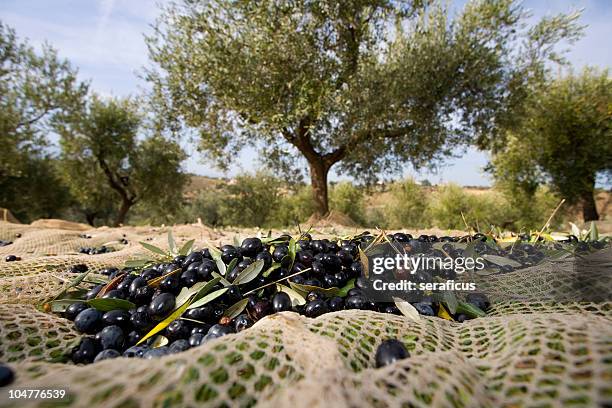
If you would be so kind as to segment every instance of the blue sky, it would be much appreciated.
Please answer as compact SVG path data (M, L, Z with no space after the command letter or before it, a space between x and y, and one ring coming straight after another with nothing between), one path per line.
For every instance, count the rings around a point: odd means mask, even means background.
M46 41L53 45L63 57L67 58L78 67L81 79L90 79L93 89L104 95L125 96L136 93L146 85L136 74L149 62L142 34L151 32L151 26L159 12L156 0L1 0L0 5L0 19L17 30L19 36L28 38L35 47ZM596 0L535 0L523 2L536 18L576 9L584 9L582 23L587 25L586 36L569 51L568 58L577 69L587 64L610 68L612 64L612 54L609 43L612 36L612 1ZM461 157L450 160L436 174L405 172L419 179L426 178L433 182L455 182L462 185L487 185L491 182L481 169L487 162L487 155L468 148L466 152L457 152ZM213 176L223 175L206 163L202 163L191 145L184 145L192 157L185 164L186 170L198 174ZM229 175L239 172L253 170L257 165L255 152L244 151L237 163L244 163L231 169ZM332 180L339 178L332 174Z

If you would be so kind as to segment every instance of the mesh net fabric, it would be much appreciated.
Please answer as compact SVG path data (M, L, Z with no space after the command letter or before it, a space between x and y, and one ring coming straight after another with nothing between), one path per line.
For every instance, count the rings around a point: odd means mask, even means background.
M544 290L534 275L551 272L563 283L567 268L542 265L500 277L499 289L525 295L525 302L496 302L487 317L456 323L437 318L422 317L417 323L403 317L366 311L346 311L327 314L315 319L310 319L288 312L267 317L248 330L220 338L188 351L154 360L109 360L86 366L54 362L80 338L66 319L37 310L38 301L65 286L66 279L75 278L65 270L74 263L87 263L95 272L107 266L120 266L127 258L143 252L137 242L150 237L153 244L165 245L165 230L145 228L91 230L92 239L84 239L72 231L31 229L27 226L0 223L0 239L13 239L15 244L0 249L2 254L12 253L23 257L24 261L0 264L0 360L9 363L16 373L16 381L11 387L67 389L69 396L64 403L71 406L137 407L161 406L287 406L306 407L330 405L391 407L400 406L604 406L612 403L612 303L537 302L536 296ZM411 352L410 358L380 369L375 369L374 356L378 344L388 338L400 338ZM201 242L230 242L232 236L195 226L172 228L177 240L192 237ZM95 246L115 240L124 234L130 243L116 252L91 256L74 254L80 246ZM0 406L11 406L5 392L0 392ZM45 404L41 400L17 404L35 406ZM28 248L28 252L18 253L15 248ZM23 236L14 240L15 231Z

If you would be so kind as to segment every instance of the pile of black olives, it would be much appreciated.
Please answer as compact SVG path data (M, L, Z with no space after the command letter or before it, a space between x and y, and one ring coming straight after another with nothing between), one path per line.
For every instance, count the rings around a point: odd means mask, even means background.
M350 309L359 309L395 314L401 314L394 303L375 303L367 297L364 290L369 282L361 276L362 266L359 260L359 248L364 248L376 238L367 231L349 239L334 241L327 239L314 239L307 233L300 235L296 242L294 256L290 256L292 238L287 235L263 241L256 237L244 239L240 246L226 245L217 248L220 260L215 258L209 249L193 251L187 255L139 269L123 268L109 268L102 271L113 283L112 289L101 284L88 291L83 302L72 303L64 312L64 316L73 321L77 330L86 335L70 353L73 363L87 363L122 356L127 357L152 358L183 351L219 337L244 330L260 319L277 312L292 311L314 318L327 313ZM516 243L510 252L486 243L487 237L481 234L464 237L440 237L423 235L415 238L405 232L388 235L390 240L417 248L421 253L434 254L441 251L451 257L462 255L462 249L458 249L452 244L459 241L476 241L475 252L504 255L526 266L539 262L544 256L537 246L526 243ZM226 271L223 282L218 282L212 291L227 287L223 295L199 307L188 309L159 333L167 342L160 342L157 336L136 345L150 330L168 317L180 306L176 304L178 292L201 282L208 282L219 273L218 261L233 268ZM89 306L85 301L97 297L123 299L132 303L134 308L112 310L104 312ZM304 297L304 302L296 302L284 291L277 291L277 282L287 286L290 282L320 289L310 290ZM421 315L437 317L440 305L429 296L412 305ZM255 278L244 284L236 284L235 280L246 267L259 260L263 262L262 272ZM483 294L473 293L465 300L485 312L489 307L489 301ZM230 318L224 315L228 308L244 299L248 299L241 313ZM329 296L328 288L344 288L341 296ZM462 322L470 317L459 313L451 316L455 321ZM87 270L84 265L74 269L81 271ZM490 268L501 268L491 263Z

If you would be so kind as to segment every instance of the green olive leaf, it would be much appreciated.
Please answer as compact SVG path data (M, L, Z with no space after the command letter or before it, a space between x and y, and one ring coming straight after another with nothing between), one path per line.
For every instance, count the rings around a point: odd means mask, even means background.
M458 301L454 292L450 291L444 291L442 294L443 300L451 314L455 314L458 306Z
M336 296L340 293L340 289L336 287L328 288L324 288L308 285L298 284L294 282L289 282L290 286L299 293L305 297L309 292L314 291L322 294L327 297L332 297Z
M140 268L145 266L152 261L144 259L134 259L132 260L128 260L124 262L125 267L130 268Z
M235 258L230 261L230 262L227 266L226 270L231 273L236 266L238 262L238 260L239 259Z
M249 301L248 297L237 302L233 305L226 309L224 313L223 314L224 317L228 317L229 319L233 319L237 317L239 315L245 310Z
M216 272L212 272L211 276L212 275L215 278L219 278L219 282L221 282L223 286L228 287L226 286L231 286L231 283Z
M180 317L190 305L190 302L186 302L178 308L165 319L158 324L141 339L136 345L140 345L149 338L160 332L166 328L170 323Z
M48 303L51 312L57 313L61 313L65 312L68 307L69 306L74 303L83 302L83 300L79 299L58 299L60 300L55 300Z
M168 253L160 248L157 247L153 245L149 244L145 242L140 241L139 243L146 249L157 254L161 255L165 257L168 256Z
M279 263L276 263L272 264L270 268L269 268L264 272L263 272L262 276L267 277L275 270L281 267L281 264Z
M290 298L293 306L300 305L304 305L306 302L305 298L299 293L295 290L291 288L281 284L277 284L277 289L279 292L283 292L287 294Z
M220 277L214 277L212 280L207 282L196 290L193 298L193 302L197 301L210 292L215 285L220 282L222 278ZM192 287L192 289L194 288L199 284L197 284Z
M85 301L88 305L96 309L104 312L119 309L125 310L129 310L135 308L136 306L135 304L127 300L114 298L96 298Z
M195 242L195 240L193 239L188 241L179 249L179 255L186 256L191 250Z
M249 265L242 271L238 275L233 282L234 285L242 285L250 282L255 279L259 275L262 270L264 265L264 261L260 259L254 262Z
M500 256L488 254L485 254L481 256L488 261L499 266L507 266L518 267L522 266L520 263L511 259Z
M457 309L457 313L462 313L472 318L478 317L482 317L486 316L486 313L476 306L472 304L465 302L460 301L458 304Z
M176 243L173 236L171 228L168 232L168 241L169 249L170 253L175 253L176 247Z
M595 222L593 220L591 223L590 231L590 235L589 240L593 242L596 241L598 241L599 237L599 233Z
M225 287L214 292L208 294L202 298L198 300L193 302L192 304L188 306L188 309L192 309L195 308L200 307L208 303L224 294L229 288Z
M355 283L356 279L355 278L351 278L344 287L340 288L339 293L338 291L338 296L342 297L346 297L349 291L355 287Z

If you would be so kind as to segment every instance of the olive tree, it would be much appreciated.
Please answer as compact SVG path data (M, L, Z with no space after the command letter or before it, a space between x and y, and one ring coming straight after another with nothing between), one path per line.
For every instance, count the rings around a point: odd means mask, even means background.
M93 94L82 111L75 115L63 117L55 122L55 129L60 134L61 158L60 165L63 175L79 205L90 223L110 211L115 214L115 225L123 224L130 208L140 201L169 212L182 202L182 190L187 178L180 168L185 155L177 143L155 134L144 137L144 118L135 101L130 99L101 99Z
M609 178L612 174L612 115L610 109L612 105L612 81L607 70L601 71L587 67L581 74L558 77L532 91L524 105L524 115L517 125L508 133L504 147L497 150L492 163L493 174L500 185L521 195L533 197L539 185L548 184L570 204L581 204L584 221L599 220L594 194L597 175Z
M575 41L579 32L575 14L552 17L525 29L527 12L512 0L472 1L454 15L445 2L430 0L398 1L385 0L307 1L186 0L169 5L158 20L155 33L147 39L152 66L146 76L153 83L153 104L171 131L179 132L185 127L199 135L201 152L225 169L239 150L249 145L259 149L262 160L281 170L307 162L318 215L328 213L328 174L333 165L338 171L370 182L382 172L399 172L409 164L415 167L434 165L459 145L494 138L499 125L510 120L529 83L541 75L547 61L556 57L554 45L561 39Z
M86 83L78 81L76 70L65 60L60 59L52 48L45 46L39 51L34 50L27 42L19 39L14 31L0 21L0 206L10 208L23 222L34 218L55 216L67 204L69 197L55 170L55 159L49 151L49 143L47 136L52 118L80 109L88 87Z

